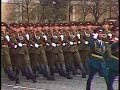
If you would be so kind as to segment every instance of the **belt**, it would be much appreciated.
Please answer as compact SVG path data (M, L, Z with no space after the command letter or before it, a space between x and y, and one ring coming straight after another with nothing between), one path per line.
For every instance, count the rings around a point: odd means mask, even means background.
M93 57L103 60L104 59L103 56L98 55L94 54L92 54Z
M75 45L77 45L77 42L72 43Z
M56 44L56 46L61 46L61 44Z
M27 44L22 44L23 46L27 46Z
M8 47L8 45L2 45L2 47Z
M43 46L43 44L38 44L41 46Z

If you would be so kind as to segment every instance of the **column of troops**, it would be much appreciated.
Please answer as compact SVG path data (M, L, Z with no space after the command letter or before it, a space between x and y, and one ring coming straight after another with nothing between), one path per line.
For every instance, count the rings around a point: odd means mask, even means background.
M55 76L54 75L55 73L59 73L59 75L68 79L73 79L73 75L79 74L82 75L82 78L86 78L86 74L87 76L89 72L88 62L88 59L91 55L93 50L90 48L88 44L90 43L91 37L93 38L94 37L95 39L95 32L102 30L103 30L102 36L102 40L105 42L105 46L109 47L113 43L118 41L118 39L114 33L115 30L119 30L119 27L115 26L113 22L107 23L109 22L103 22L102 24L98 23L94 23L90 22L82 23L81 22L77 23L72 22L70 23L47 23L43 24L39 23L34 24L32 23L12 23L8 25L2 21L1 26L1 50L2 66L5 72L8 76L10 80L14 80L17 82L15 83L20 83L19 77L21 72L23 77L24 76L25 76L27 80L32 80L33 83L37 82L37 78L39 77L39 74L46 78L48 80L55 80ZM93 49L95 49L95 52L99 53L103 52L100 48L99 46L94 46ZM119 52L117 51L113 51L117 53ZM100 73L100 76L102 76L102 73ZM98 57L96 56L96 58L100 58Z

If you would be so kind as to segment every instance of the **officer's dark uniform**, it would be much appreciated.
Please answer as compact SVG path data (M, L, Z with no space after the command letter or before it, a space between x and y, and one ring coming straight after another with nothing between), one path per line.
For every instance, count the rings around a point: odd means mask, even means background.
M89 45L90 49L90 53L88 62L89 70L89 77L88 77L86 90L90 90L91 86L91 82L94 76L97 72L102 73L103 73L103 78L104 76L107 85L108 87L108 71L106 66L105 57L104 59L106 50L105 44L102 40L102 43L98 41L100 40L96 39L95 39L91 37L91 38L88 45ZM95 29L95 32L101 30L102 29L103 32L103 29L101 28L99 27Z

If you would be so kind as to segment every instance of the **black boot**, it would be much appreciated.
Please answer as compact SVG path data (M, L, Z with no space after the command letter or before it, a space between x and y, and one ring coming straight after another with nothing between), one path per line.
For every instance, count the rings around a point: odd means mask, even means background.
M12 67L10 67L7 69L7 73L10 79L10 80L14 81L15 79L15 73L13 71Z
M54 78L55 81L54 72L54 66L50 66L50 75L53 79Z
M16 79L15 82L16 80L15 84L20 84L19 75L19 69L14 70L16 71Z
M67 75L66 71L66 67L65 64L61 64L61 72L63 77L66 77Z
M66 74L67 79L73 79L70 75L70 71L71 71L70 67L71 66L66 64L66 66L67 76Z
M36 77L33 73L33 72L30 66L27 66L27 71L28 69L29 78L34 82L32 83L36 83L37 82Z
M83 63L78 64L80 65L80 69L82 74L82 78L86 78L86 72L82 64Z
M41 68L43 72L43 74L47 79L48 80L56 80L54 78L49 75L49 69L48 65L45 65L41 64Z
M77 73L76 69L73 62L71 65L72 74L74 75L78 74Z

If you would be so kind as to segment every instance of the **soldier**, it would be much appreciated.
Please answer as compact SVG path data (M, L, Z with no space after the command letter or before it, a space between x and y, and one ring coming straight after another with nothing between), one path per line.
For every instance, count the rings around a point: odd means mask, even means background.
M102 39L102 36L104 29L100 27L99 27L95 29L94 33L95 33L93 37L90 38L88 45L90 47L90 51L88 63L89 69L89 76L87 82L86 90L92 90L90 89L91 87L91 82L94 76L97 72L101 73L102 71L103 75L103 76L106 82L107 86L108 89L108 74L105 60L105 56L104 58L107 48L106 50L105 44Z
M73 63L74 64L75 61L78 65L79 66L79 70L80 69L82 73L82 77L85 77L86 74L82 64L81 61L81 60L78 50L77 44L78 40L77 42L77 36L74 30L73 31L71 30L75 27L73 26L74 27L70 28L66 31L66 35L64 37L63 41L65 44L64 50L67 54L66 53L67 61L66 59L67 67L68 69L70 64L72 67L72 71L75 71L74 67Z
M16 80L16 84L19 83L18 77L17 79L15 75L16 74L14 74L11 62L9 50L9 46L11 43L10 39L9 34L6 30L7 28L7 24L3 22L1 24L1 60L2 64L6 71L6 72L11 80Z
M34 55L33 59L34 57L34 62L36 62L34 67L38 70L39 71L41 71L37 69L39 69L40 68L43 74L44 76L45 77L49 80L55 80L51 77L50 77L49 73L49 69L47 59L45 52L45 47L44 49L45 43L45 39L47 38L45 38L43 33L42 30L42 25L38 24L37 23L35 29L33 33L33 37L31 39L33 40L30 40L31 43L34 47L35 45L34 50L34 54L32 55Z
M119 73L119 27L113 27L113 31L114 37L112 40L112 43L108 49L109 49L109 56L107 61L107 65L109 69L109 80L108 78L109 82L109 85L108 86L109 90L114 90L113 87L113 85L115 78Z
M20 22L19 27L17 30L17 34L11 37L12 42L16 45L17 51L17 58L15 64L16 62L16 74L18 78L19 76L19 72L21 68L24 68L26 77L28 79L32 79L33 83L37 82L36 81L36 78L34 74L33 73L32 69L31 68L30 57L29 59L28 45L29 36L27 36L27 34L25 32L25 26L21 23Z
M57 67L60 75L62 76L66 76L65 73L66 69L65 71L66 68L65 67L64 57L62 47L62 41L60 35L59 31L58 33L58 27L59 29L58 24L55 24L53 28L50 30L51 34L47 41L50 47L51 56L51 60L47 60L49 61L50 71L51 69L50 73L51 71L51 76L55 77L54 76L54 72L55 73L54 69L55 63Z

